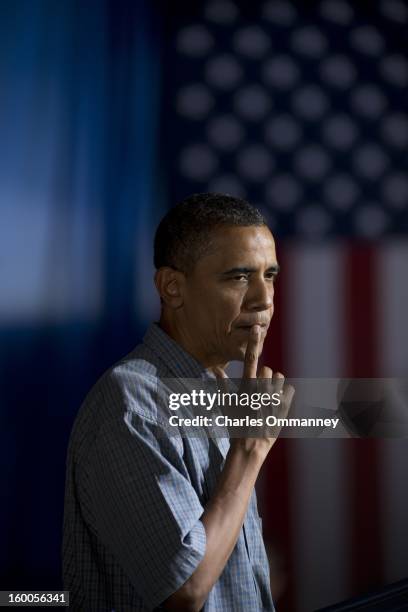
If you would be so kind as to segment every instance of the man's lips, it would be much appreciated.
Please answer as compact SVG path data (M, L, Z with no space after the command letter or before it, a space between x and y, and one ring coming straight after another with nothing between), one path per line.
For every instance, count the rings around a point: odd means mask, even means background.
M235 329L249 331L254 325L258 325L262 328L261 329L262 332L266 332L268 328L269 325L266 323L261 323L255 322L257 323L235 325Z

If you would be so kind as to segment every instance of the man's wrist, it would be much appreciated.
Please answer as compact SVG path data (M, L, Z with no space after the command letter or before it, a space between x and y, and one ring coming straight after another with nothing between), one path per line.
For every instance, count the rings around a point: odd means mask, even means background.
M265 460L272 445L271 440L262 438L236 438L231 441L230 451L232 455L236 454L249 463L252 464L261 466Z

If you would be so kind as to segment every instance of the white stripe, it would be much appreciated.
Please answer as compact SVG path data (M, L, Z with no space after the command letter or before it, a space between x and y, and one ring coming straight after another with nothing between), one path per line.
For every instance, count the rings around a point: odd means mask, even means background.
M380 360L380 371L382 376L397 377L406 377L408 368L408 327L406 323L408 310L408 286L407 277L408 255L408 245L405 241L390 243L383 248L379 260L379 278L377 302L380 310Z
M291 508L293 541L293 552L296 588L296 611L312 610L335 603L345 598L348 588L350 557L349 541L347 537L349 526L347 519L348 496L347 477L349 465L343 439L296 439L291 446L290 460Z
M347 521L347 455L343 440L297 439L290 445L289 462L291 494L291 507L296 594L296 610L310 610L341 600L347 591L349 561L346 535L349 531ZM316 247L291 248L287 272L291 286L284 306L289 309L289 329L287 333L289 341L291 371L300 377L335 377L341 374L343 359L342 332L342 306L343 250L338 247Z
M407 459L408 439L392 439L382 441L382 457L381 484L382 492L381 496L384 537L384 556L385 582L393 582L407 577L408 559L408 548L406 544L408 540L408 490L406 485L407 473Z
M380 371L383 376L394 377L407 377L408 363L408 328L406 321L408 310L408 289L407 276L408 246L405 241L388 243L383 247L379 261L379 284L377 302L380 308ZM406 485L408 440L391 439L382 442L381 493L384 536L384 556L385 578L388 583L406 577L408 564L408 549L406 545L408 538L408 489Z
M289 340L291 373L297 377L335 377L341 375L344 350L342 343L342 302L344 293L341 286L343 276L342 265L342 248L332 246L328 247L309 246L292 248L289 256L290 276L288 282L290 291L285 306L290 311L288 336Z

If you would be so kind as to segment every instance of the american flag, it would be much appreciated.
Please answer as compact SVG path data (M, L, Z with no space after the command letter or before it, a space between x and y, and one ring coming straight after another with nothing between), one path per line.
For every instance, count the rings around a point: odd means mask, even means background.
M246 198L262 210L275 236L282 273L277 286L276 313L264 353L266 363L292 377L366 377L407 376L408 327L406 323L408 308L408 180L406 173L408 136L407 97L408 74L407 45L408 5L401 0L384 0L367 3L330 0L314 3L297 3L280 0L240 3L227 0L211 0L178 10L176 2L166 20L167 45L165 60L161 141L166 162L169 197L173 203L196 191L218 191ZM259 487L265 538L274 554L273 584L279 611L307 612L408 576L408 488L406 484L407 440L319 440L281 439L269 456Z

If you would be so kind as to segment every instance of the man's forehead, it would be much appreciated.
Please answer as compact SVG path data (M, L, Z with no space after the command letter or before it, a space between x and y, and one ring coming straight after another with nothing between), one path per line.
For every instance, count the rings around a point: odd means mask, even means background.
M272 265L276 263L276 258L275 243L272 234L267 226L247 226L243 227L227 227L217 229L211 237L206 255L219 265L240 264L245 264L247 258L263 260L267 258L267 264Z

